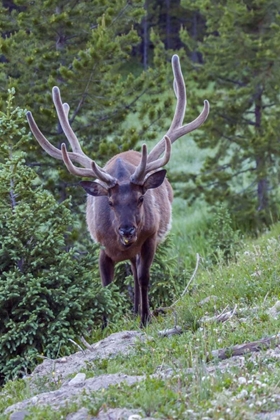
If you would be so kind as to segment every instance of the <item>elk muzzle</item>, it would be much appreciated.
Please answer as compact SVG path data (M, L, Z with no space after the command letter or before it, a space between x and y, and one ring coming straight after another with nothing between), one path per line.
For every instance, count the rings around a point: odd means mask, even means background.
M120 240L122 244L126 247L130 246L133 243L137 240L136 229L134 226L120 226L118 230L120 236Z

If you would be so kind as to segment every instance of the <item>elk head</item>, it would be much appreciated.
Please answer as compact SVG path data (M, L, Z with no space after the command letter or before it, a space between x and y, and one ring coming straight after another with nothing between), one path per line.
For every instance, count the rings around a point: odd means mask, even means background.
M110 209L114 216L113 221L113 225L117 236L118 236L120 244L125 248L129 247L138 240L138 234L142 229L144 221L144 213L143 204L147 190L156 188L160 186L164 180L166 174L166 170L159 170L150 174L141 182L137 183L137 179L135 176L131 176L129 182L119 183L118 181L114 186L107 188L96 181L92 182L88 181L83 181L79 183L89 195L96 197L105 196L108 198L108 202ZM169 139L167 138L169 153L171 145Z

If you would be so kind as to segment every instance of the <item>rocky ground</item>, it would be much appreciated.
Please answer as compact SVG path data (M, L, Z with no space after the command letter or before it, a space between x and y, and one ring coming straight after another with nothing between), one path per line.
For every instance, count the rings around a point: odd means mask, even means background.
M119 354L128 355L133 352L135 344L143 342L149 338L144 333L137 331L123 331L114 334L90 346L85 350L79 351L67 357L63 357L55 360L45 359L42 364L38 365L31 375L25 379L30 390L31 397L8 407L4 413L11 420L22 420L29 417L29 409L33 406L49 406L52 410L56 410L72 402L77 402L90 393L107 388L111 385L116 385L123 383L130 385L146 379L145 375L132 376L121 373L106 374L90 377L85 373L95 361L114 357ZM205 369L209 375L215 374L217 370L221 372L231 368L241 366L244 362L245 354L251 353L253 359L259 352L275 358L280 358L279 335L272 338L236 346L231 349L233 357L225 356L225 349L217 350L215 356L221 360L206 364ZM133 410L125 408L101 409L96 417L91 416L86 407L81 407L78 411L67 416L65 420L91 420L95 419L102 420L127 420L148 419L141 410ZM154 377L167 378L176 375L172 368L162 366L154 372ZM256 418L264 420L275 420L280 419L280 410L269 413L259 414ZM46 390L50 384L54 385L52 390ZM188 373L193 369L189 368ZM273 342L273 346L269 345Z
M132 384L145 378L144 376L132 376L121 374L117 374L101 375L97 377L86 379L86 374L79 371L86 369L89 363L97 359L103 359L114 356L120 353L127 354L132 351L136 341L140 341L145 339L145 335L136 331L123 331L125 332L115 333L91 346L91 348L84 351L80 351L72 355L54 360L45 359L34 371L30 377L26 379L29 383L33 396L28 399L15 404L9 407L5 410L5 414L11 413L10 420L22 420L28 416L28 408L34 405L48 405L55 409L57 409L71 401L77 401L81 396L93 391L97 391L122 382ZM101 420L125 419L135 420L143 417L138 412L124 409L114 409L99 413L98 417L89 417L87 409L81 408L78 412L68 416L67 420L97 419ZM41 379L50 378L51 381L61 385L57 390L46 392L39 392Z

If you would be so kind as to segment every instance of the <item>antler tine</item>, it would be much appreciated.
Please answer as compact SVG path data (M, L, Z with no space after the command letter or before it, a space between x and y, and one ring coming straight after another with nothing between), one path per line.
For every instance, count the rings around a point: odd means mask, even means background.
M153 171L160 168L164 166L169 162L171 155L171 142L170 138L166 135L164 138L165 142L165 152L163 157L151 162L147 164L146 169L146 173Z
M52 145L41 132L36 123L31 112L29 110L26 114L27 119L31 130L33 134L42 148L53 158L62 160L62 156L61 151Z
M146 176L149 172L155 171L160 168L167 164L170 159L171 153L171 142L168 136L165 136L164 141L165 139L165 153L163 157L156 160L148 164L147 163L147 148L145 144L142 147L142 151L141 160L138 166L133 174L132 174L130 179L132 183L140 185L144 183Z
M187 102L186 91L185 84L181 69L180 62L178 55L173 55L172 60L172 66L174 77L174 82L173 86L175 94L177 101L176 107L173 119L170 127L167 134L176 128L182 125L185 113Z
M42 133L38 127L33 117L32 113L29 110L26 114L27 119L31 130L34 136L42 148L52 157L56 159L63 160L62 154L61 150L60 150L51 144ZM87 162L87 161L83 155L80 155L76 153L70 152L68 152L70 159L82 165L82 166L86 166Z
M100 181L102 181L107 184L108 187L111 188L115 186L118 182L118 180L117 179L113 177L108 173L96 164L95 161L92 161L92 169L96 176Z
M141 155L141 159L140 162L135 171L131 176L130 179L132 183L137 184L142 184L140 183L144 180L146 172L147 156L147 148L146 144L143 144L142 147Z
M174 90L177 101L176 107L173 119L169 129L166 134L170 139L173 144L177 139L190 132L196 129L207 119L209 112L209 103L206 99L204 102L204 107L202 111L198 117L190 123L183 125L182 126L185 113L187 101L186 94L185 85L183 77L181 70L180 61L178 56L174 55L172 58L172 65L174 77ZM163 137L155 146L149 154L148 159L148 163L150 163L159 157L163 153L165 141Z
M87 157L83 151L77 138L69 123L68 116L70 108L68 104L66 103L63 104L61 98L60 91L58 87L54 86L52 90L52 95L54 104L57 112L58 118L65 135L70 143L73 152L77 153L85 157L87 162L86 166L91 168L91 159Z
M198 128L204 123L208 116L209 115L210 107L208 100L204 100L204 106L202 111L197 118L190 123L186 124L183 126L179 127L171 133L169 133L172 143L179 138L186 134L191 132Z
M66 103L62 104L59 88L54 86L53 91L53 99L61 126L74 152L68 152L65 144L63 143L60 150L52 145L41 132L36 123L30 111L28 111L26 115L31 131L41 146L48 154L56 159L62 160L71 174L86 177L94 177L106 183L110 187L116 185L117 180L100 167L83 152L78 140L69 124L68 117L70 106ZM76 162L83 166L83 168L77 167L73 165L72 161Z
M86 177L90 177L97 176L93 173L92 169L86 168L82 168L74 166L70 158L70 154L67 150L66 145L65 143L62 143L61 148L62 155L62 159L66 167L71 174Z
M67 103L63 103L63 108L66 118L68 119L70 108L69 104Z
M92 165L91 169L87 168L82 168L74 166L69 156L70 154L67 150L65 143L61 144L61 149L63 161L68 170L71 174L80 176L85 177L93 177L93 176L106 183L109 188L115 186L117 182L117 180L104 171L93 161L92 160Z

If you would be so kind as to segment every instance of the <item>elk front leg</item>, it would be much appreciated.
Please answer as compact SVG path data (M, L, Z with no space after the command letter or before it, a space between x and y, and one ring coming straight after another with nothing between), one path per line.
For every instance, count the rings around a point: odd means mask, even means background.
M153 261L156 248L156 243L155 238L149 238L143 245L140 256L139 263L137 268L139 287L140 287L141 305L141 322L140 327L145 327L149 321L150 317L149 308L148 292L150 277L150 268Z
M104 250L100 250L99 261L99 267L102 284L104 287L109 285L113 280L114 276L114 265L115 265L113 261L110 257L108 257Z
M133 274L134 282L134 313L137 314L139 313L140 297L140 293L138 277L137 270L137 258L133 258L132 260L131 258L131 269Z
M104 250L100 250L99 261L99 267L102 285L105 287L109 285L113 280L114 276L114 265L115 265L112 259L106 255L105 251ZM107 320L106 313L104 313L103 318L102 329L104 329L107 325Z

